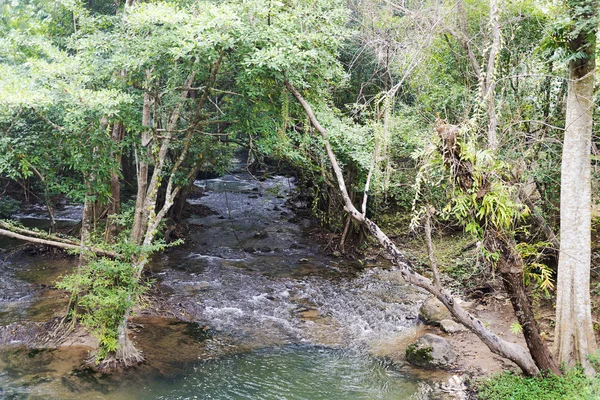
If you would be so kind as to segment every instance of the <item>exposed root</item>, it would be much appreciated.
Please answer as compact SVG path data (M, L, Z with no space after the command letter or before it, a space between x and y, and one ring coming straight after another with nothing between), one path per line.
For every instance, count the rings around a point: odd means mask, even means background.
M119 329L118 348L114 354L111 354L100 362L97 367L100 370L112 370L132 367L138 365L144 361L145 359L141 351L138 350L130 339L127 330L127 316Z
M145 359L141 351L135 348L130 341L130 345L125 348L121 348L115 353L107 357L98 363L96 368L101 371L105 371L123 369L136 366L142 363ZM95 358L93 356L88 362L95 362Z

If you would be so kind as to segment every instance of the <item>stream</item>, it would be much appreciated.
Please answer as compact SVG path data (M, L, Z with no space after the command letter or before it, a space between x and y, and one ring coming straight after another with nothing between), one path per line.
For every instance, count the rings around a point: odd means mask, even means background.
M19 335L28 329L28 323L47 321L65 310L69 295L54 289L50 283L73 269L75 263L65 258L14 250L17 241L3 241L0 271L0 398L17 399L396 399L421 398L427 384L413 374L411 368L399 361L406 344L418 334L417 317L419 307L425 297L421 291L406 285L397 271L376 262L367 266L330 255L305 233L311 222L295 215L292 208L307 206L293 199L294 184L292 179L280 176L257 180L238 162L229 174L213 179L198 180L194 184L202 191L188 198L193 213L187 220L190 232L185 245L157 256L148 269L163 299L160 310L141 309L130 323L133 340L146 356L146 363L118 374L104 375L86 367L83 361L89 354L89 343L75 341L58 349L31 349L24 346ZM17 216L29 225L44 226L44 209L34 207ZM74 224L80 211L77 205L68 205L56 216L60 224Z

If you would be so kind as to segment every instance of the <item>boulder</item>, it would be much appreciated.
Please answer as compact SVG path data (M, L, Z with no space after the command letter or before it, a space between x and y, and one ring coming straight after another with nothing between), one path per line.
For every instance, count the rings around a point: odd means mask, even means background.
M432 334L425 334L414 344L410 345L406 350L406 357L407 361L414 365L424 368L431 369L450 369L457 360L457 355L452 346L447 340L439 336Z
M463 331L467 330L466 329L463 325L449 319L445 319L441 321L440 322L440 326L441 330L447 333L451 334Z
M419 311L419 315L422 320L427 324L434 325L439 325L442 320L449 318L450 314L444 304L435 297L430 297L424 302Z

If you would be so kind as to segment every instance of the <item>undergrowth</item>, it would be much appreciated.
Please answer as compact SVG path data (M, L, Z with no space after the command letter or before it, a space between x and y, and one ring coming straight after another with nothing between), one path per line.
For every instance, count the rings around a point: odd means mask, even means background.
M587 378L582 369L577 368L565 372L563 376L550 375L545 377L523 377L510 372L498 374L478 384L477 391L479 400L593 400L600 399L600 377Z

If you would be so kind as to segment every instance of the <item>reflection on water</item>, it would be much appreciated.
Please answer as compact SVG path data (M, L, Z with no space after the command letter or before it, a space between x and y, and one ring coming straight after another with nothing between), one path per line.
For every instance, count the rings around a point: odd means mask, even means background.
M418 392L419 384L412 378L395 369L393 365L357 352L312 346L294 345L290 346L262 349L199 361L175 362L151 365L145 364L136 369L131 369L120 374L104 375L87 368L71 369L87 355L87 349L75 347L61 351L20 349L0 352L0 399L100 399L113 400L162 399L166 400L185 399L322 400L353 399L409 399ZM181 348L171 346L172 358L181 351L187 352L179 355L184 358L194 352L188 343ZM197 341L199 350L206 344Z
M166 385L145 387L138 397L148 399L234 399L275 400L292 399L296 400L369 399L406 399L417 390L416 383L405 379L402 375L380 362L363 356L322 348L292 346L283 348L267 349L241 354L218 360L212 360L196 365L191 373L181 379Z

